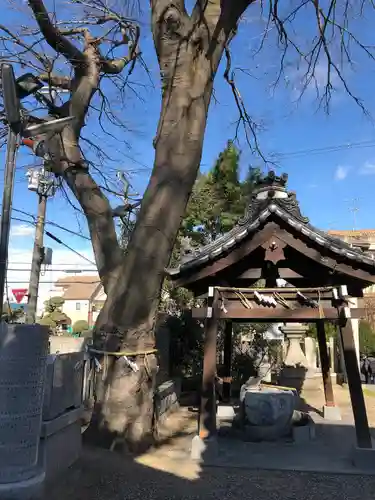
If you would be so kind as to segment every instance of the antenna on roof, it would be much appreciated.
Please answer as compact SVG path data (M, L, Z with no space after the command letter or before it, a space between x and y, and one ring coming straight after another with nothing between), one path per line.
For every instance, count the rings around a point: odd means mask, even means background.
M359 206L360 198L353 198L345 200L349 205L349 210L353 215L353 230L354 232L357 228L357 215L360 209Z

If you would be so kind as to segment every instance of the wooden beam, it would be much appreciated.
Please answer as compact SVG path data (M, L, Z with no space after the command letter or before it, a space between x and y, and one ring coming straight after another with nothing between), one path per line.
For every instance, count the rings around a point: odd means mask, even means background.
M235 279L259 279L263 277L263 270L260 268L252 268L247 270L235 277ZM304 278L302 275L296 272L289 268L280 268L279 266L278 271L279 277L283 279L295 279Z
M260 308L248 309L244 307L228 305L225 311L221 309L218 313L219 319L227 319L242 320L252 322L261 321L282 322L286 321L291 322L314 322L321 319L331 321L340 319L336 308L323 308L322 315L318 308L310 308L302 307L298 309L287 309L277 308L273 309ZM203 319L207 317L207 308L192 308L192 317L199 319ZM364 309L351 309L352 319L359 319L363 317L365 312Z
M272 295L276 292L280 294L285 300L296 300L297 294L297 290L301 292L308 298L317 301L320 299L331 300L333 297L333 287L328 289L323 287L319 288L268 288L256 289L236 287L232 287L216 286L218 290L225 299L241 300L238 294L239 291L249 299L254 296L254 290L256 290L263 295ZM196 298L202 299L207 298L207 293L204 293Z
M343 280L349 285L353 286L357 285L362 287L375 282L375 277L369 267L341 257L328 249L324 249L324 255L322 255L322 248L318 243L314 244L309 238L298 232L292 233L274 222L267 222L265 226L248 237L215 260L211 260L196 267L183 271L181 275L171 278L175 286L197 287L199 282L204 282L215 277L217 282L222 281L233 282L231 277L236 272L246 272L243 265L245 259L264 249L260 248L273 237L278 238L287 245L284 252L286 257L285 264L308 280L320 282L335 282L335 275L337 284L342 284ZM257 255L253 265L260 269L262 265L262 258ZM290 256L291 251L298 252L296 265ZM309 264L313 266L313 270L309 270ZM235 281L241 281L234 277ZM301 278L288 278L292 279L303 279Z
M267 306L264 302L260 304L258 300L257 300L252 297L246 296L246 302L251 306L248 308L257 309L271 309L282 310L286 308L285 306L278 302L275 305L267 307ZM314 308L308 304L303 301L297 300L295 296L285 298L283 295L283 298L291 310L303 308ZM226 295L222 300L224 304L226 309L233 307L239 307L243 304L244 298L240 296L236 296L229 298ZM321 308L329 308L336 307L338 301L334 301L331 299L323 299L319 301ZM318 302L317 300L314 302Z
M326 338L324 321L320 320L316 322L317 334L318 341L319 347L320 360L323 382L324 391L325 397L325 402L326 406L335 406L332 382L330 371L330 363L327 346L327 340Z
M218 292L213 288L209 288L209 301L207 310L212 313L206 318L204 355L203 366L202 385L199 420L199 436L204 439L212 435L216 434L216 396L215 391L216 365L218 327Z
M313 294L316 296L327 297L327 295L321 295L324 294L328 294L329 298L333 296L333 289L338 287L331 285L330 286L301 288L297 287L281 287L253 288L240 288L225 286L214 286L221 292L227 292L240 291L244 293L254 293L255 290L261 293L266 293L271 294L276 292L287 295L292 294L296 296L297 291L301 292L304 294Z
M280 230L278 233L278 237L288 245L302 255L314 261L323 267L331 269L340 274L341 273L345 275L356 279L366 283L375 283L375 275L372 274L359 268L353 267L338 261L334 258L326 256L322 257L321 251L307 245L302 239L296 238L286 230ZM358 266L360 265L353 261L353 266ZM332 277L332 281L334 281L334 274ZM334 254L332 251L330 255Z
M357 442L358 448L372 448L372 442L369 427L364 397L362 389L361 379L356 352L351 321L344 319L340 327L340 332L344 355L345 364L347 375L352 407L355 423ZM340 312L345 316L345 310L343 306Z
M258 279L262 278L262 269L260 268L251 268L253 269L248 269L242 273L235 277L235 279Z
M263 229L253 234L251 238L245 241L225 255L217 260L191 270L188 269L182 276L174 280L172 275L171 278L175 287L182 286L187 286L191 283L193 283L218 273L238 262L250 254L268 240L280 227L274 223L268 223Z
M223 395L224 401L230 401L231 395L231 381L230 383L231 375L232 348L232 342L233 326L232 321L228 320L225 322L224 341L224 370Z

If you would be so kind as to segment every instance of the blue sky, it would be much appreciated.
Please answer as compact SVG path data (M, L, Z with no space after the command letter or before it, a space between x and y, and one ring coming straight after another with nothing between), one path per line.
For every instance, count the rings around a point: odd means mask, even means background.
M303 211L318 228L325 229L332 228L349 229L353 227L353 215L349 209L358 206L356 228L374 228L375 140L374 124L347 95L337 77L332 79L335 88L329 115L319 108L314 86L309 86L300 102L295 101L300 92L303 69L292 52L288 57L288 66L277 88L273 88L281 53L276 47L276 33L271 30L262 52L255 59L252 54L265 30L264 20L259 20L259 12L254 8L246 17L232 46L233 60L237 83L248 110L254 120L262 125L258 138L262 152L269 158L277 157L277 171L289 173L289 187L296 191ZM117 141L103 134L94 117L89 116L84 133L113 157L113 161L106 161L103 170L107 176L113 176L117 168L132 172L131 180L135 191L141 193L146 185L154 157L152 141L155 134L160 107L160 96L157 64L148 27L146 22L143 28L142 50L144 58L149 68L151 81L140 67L132 75L133 88L142 98L137 98L132 90L127 90L123 104L110 86L106 88L117 112L126 123L127 130L115 130L107 124L109 130L117 135ZM211 167L220 151L234 135L237 112L231 92L223 77L223 64L218 73L215 85L215 98L210 109L201 165L203 172ZM375 63L354 49L354 67L343 67L347 82L356 95L360 95L370 113L375 112L372 93ZM69 205L63 193L58 193L48 204L47 219L85 235L87 231L84 218ZM22 149L18 155L14 202L16 209L36 214L37 196L27 190L25 165L34 164L35 160ZM11 249L30 251L32 243L32 225L28 232L20 221L14 221ZM71 246L87 255L91 253L87 240L67 234L55 227L48 228ZM251 152L242 133L240 133L241 167L244 172L249 164L260 165L260 161ZM27 7L24 3L22 12L9 10L2 22L9 27L20 22L20 16L27 16ZM318 62L315 81L321 92L326 82L326 66L324 58ZM371 20L360 20L354 28L361 31L362 40L371 37ZM308 34L314 27L310 18L301 17L298 21ZM348 145L318 154L309 154L308 150L334 147ZM71 263L68 252L63 254L67 265ZM14 211L15 218L31 219ZM57 245L46 238L46 244L57 249ZM0 151L0 163L4 165L4 151Z

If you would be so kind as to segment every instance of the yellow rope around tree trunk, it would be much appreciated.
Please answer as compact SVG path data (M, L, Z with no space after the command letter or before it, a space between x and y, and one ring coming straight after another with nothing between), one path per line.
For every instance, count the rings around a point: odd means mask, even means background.
M144 351L136 351L132 352L128 351L112 352L101 350L93 349L89 349L89 351L96 354L100 354L110 356L119 356L117 357L126 356L131 357L143 355L153 354L159 351L157 350L159 349L152 349Z

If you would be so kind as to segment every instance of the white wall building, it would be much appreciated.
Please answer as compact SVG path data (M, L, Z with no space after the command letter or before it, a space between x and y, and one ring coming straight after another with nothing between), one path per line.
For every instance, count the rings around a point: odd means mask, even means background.
M62 310L71 320L73 325L76 321L83 320L88 321L90 328L94 324L101 308L106 298L102 285L98 276L79 275L75 276L70 276L60 279L55 283L55 287L63 292L59 294L65 301Z

